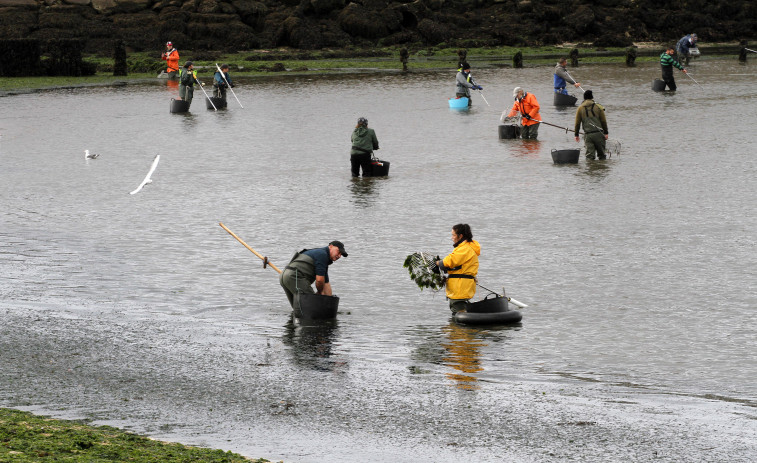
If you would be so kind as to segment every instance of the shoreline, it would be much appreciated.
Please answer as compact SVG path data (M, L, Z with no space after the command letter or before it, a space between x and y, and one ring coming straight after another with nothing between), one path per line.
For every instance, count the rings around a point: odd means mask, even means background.
M234 77L259 77L275 75L336 75L350 73L403 73L445 71L450 69L459 58L453 49L436 49L432 48L415 51L408 61L408 71L403 71L399 56L399 48L374 52L374 57L364 50L353 50L306 52L285 49L271 50L255 50L237 53L233 55L219 55L212 60L194 59L191 50L184 53L196 63L195 68L202 73L205 69L214 70L215 61L230 63ZM467 60L477 69L498 68L513 68L513 55L518 51L522 52L524 67L552 66L554 60L564 57L574 48L579 48L579 61L584 64L609 64L625 62L626 48L600 48L567 43L560 46L531 48L506 47L494 49L469 49ZM62 76L0 77L0 97L79 88L124 86L128 84L154 82L157 78L157 72L134 72L126 76L114 76L109 72L101 69L112 69L112 57L90 57L84 60L97 60L98 72L93 76L72 77ZM733 56L735 60L742 45L736 43L701 44L702 56L696 60ZM640 43L636 46L636 61L645 62L657 59L658 53L665 45L660 43ZM131 60L141 62L130 66L137 67L150 60L148 54L132 54Z

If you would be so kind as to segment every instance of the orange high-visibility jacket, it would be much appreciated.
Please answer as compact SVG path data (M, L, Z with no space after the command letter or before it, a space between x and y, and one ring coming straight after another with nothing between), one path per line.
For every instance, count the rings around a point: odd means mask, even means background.
M526 92L521 101L516 100L508 116L509 117L515 117L519 111L521 115L528 115L531 119L531 120L523 118L522 125L527 126L537 124L541 119L539 111L540 107L536 98L533 94Z
M166 52L162 57L162 59L167 61L167 68L166 72L175 72L179 71L179 53L174 47L170 52Z

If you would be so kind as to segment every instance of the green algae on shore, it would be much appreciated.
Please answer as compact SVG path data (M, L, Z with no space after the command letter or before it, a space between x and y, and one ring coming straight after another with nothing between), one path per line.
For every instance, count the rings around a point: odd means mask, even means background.
M58 420L11 409L0 408L0 461L22 463L44 461L57 461L74 463L115 461L177 463L191 461L200 461L208 463L267 463L267 459L250 459L228 451L191 447L176 443L162 442L107 426L92 426L80 421Z

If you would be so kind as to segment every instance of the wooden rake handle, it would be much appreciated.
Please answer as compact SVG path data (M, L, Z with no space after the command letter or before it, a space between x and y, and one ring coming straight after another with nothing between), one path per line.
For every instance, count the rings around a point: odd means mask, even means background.
M280 274L283 272L273 264L267 260L269 259L263 256L256 251L247 244L240 238L230 230L222 223L219 222L219 225L232 236L237 240L244 246L258 257L264 262L264 267L269 266L275 270Z

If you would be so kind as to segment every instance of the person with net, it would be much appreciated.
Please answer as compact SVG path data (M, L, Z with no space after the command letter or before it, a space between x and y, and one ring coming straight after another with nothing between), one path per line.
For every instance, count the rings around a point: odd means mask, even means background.
M606 159L606 141L609 135L604 107L599 104L594 102L592 89L584 92L584 100L577 110L575 118L575 122L574 133L576 141L579 141L579 132L582 124L583 125L585 146L586 150L586 159L593 160L597 157L601 160Z
M454 250L443 259L436 262L439 270L448 274L446 284L446 295L449 301L450 310L455 313L467 310L470 299L475 295L476 287L476 280L479 264L478 258L481 251L480 244L473 239L471 228L468 224L457 224L452 227L451 234Z
M537 139L539 125L541 121L541 117L539 112L540 106L535 96L531 93L527 92L521 87L515 87L513 91L514 104L506 117L511 118L520 115L522 119L521 136L524 139Z

